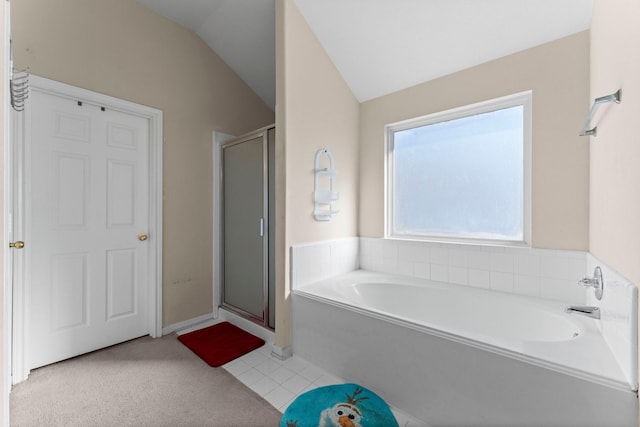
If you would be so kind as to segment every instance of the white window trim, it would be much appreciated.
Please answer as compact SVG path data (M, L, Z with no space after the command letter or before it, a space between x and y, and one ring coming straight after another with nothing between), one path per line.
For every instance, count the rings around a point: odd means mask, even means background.
M389 239L430 241L431 242L460 243L472 244L527 247L531 247L531 205L532 143L532 90L518 93L419 117L392 123L385 126L385 237ZM465 238L437 236L393 234L393 184L392 180L394 163L393 136L395 132L417 127L507 108L516 106L523 106L523 164L523 241Z

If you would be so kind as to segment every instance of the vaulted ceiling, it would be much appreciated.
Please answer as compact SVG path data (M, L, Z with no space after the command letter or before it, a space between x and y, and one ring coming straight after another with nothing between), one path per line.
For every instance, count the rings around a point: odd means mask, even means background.
M356 97L361 102L560 38L590 28L592 0L295 0L298 7ZM136 0L195 32L273 109L275 105L275 0Z

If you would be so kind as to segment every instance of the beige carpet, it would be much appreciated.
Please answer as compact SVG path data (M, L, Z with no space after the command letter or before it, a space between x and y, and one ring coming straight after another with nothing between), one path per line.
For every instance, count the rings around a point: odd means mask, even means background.
M11 426L192 426L257 427L278 426L281 413L222 368L211 368L178 341L174 334L157 339L142 338L32 371L28 380L15 386L11 394Z

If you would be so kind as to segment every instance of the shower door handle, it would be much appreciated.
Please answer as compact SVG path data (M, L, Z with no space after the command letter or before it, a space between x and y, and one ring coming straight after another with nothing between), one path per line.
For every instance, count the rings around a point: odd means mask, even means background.
M264 235L264 218L260 218L259 228L260 230L260 237L263 237Z

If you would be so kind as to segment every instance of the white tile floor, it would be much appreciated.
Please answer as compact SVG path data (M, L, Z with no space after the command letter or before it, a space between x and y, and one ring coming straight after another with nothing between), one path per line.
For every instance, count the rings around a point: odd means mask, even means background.
M321 369L307 361L294 355L283 361L271 356L271 346L268 344L222 366L225 369L283 413L297 396L311 389L327 385L344 383L345 381ZM428 427L427 425L392 408L400 427Z

